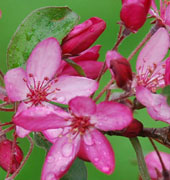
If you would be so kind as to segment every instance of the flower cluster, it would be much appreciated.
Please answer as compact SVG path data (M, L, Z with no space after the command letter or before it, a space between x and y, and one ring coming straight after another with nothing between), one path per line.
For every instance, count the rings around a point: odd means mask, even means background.
M29 134L33 132L38 132L45 141L49 141L52 145L48 150L43 167L41 178L43 180L58 180L64 176L70 168L76 157L92 163L99 171L110 175L115 169L115 158L113 149L105 134L113 135L114 134L130 138L134 138L138 136L152 136L144 133L145 128L141 121L134 118L132 113L142 108L146 108L150 116L154 119L170 124L170 107L167 102L167 98L163 95L158 93L159 89L170 85L170 57L166 58L170 45L169 27L170 21L170 6L168 2L161 2L160 16L154 0L122 0L122 8L120 12L121 23L119 35L115 46L106 52L106 57L105 62L98 61L101 45L91 46L106 28L106 23L101 19L97 17L92 17L81 24L77 25L59 42L57 38L53 37L48 37L41 40L33 49L24 66L15 68L8 70L4 76L0 73L4 81L5 87L0 87L0 98L3 102L0 106L0 110L15 112L11 121L0 125L1 126L10 125L12 126L4 130L0 129L0 166L9 173L6 175L12 174L11 179L15 177L23 165L23 154L21 148L16 144L17 138L30 137ZM129 60L119 52L119 45L130 32L137 32L144 24L149 13L156 18L156 24L147 37L136 49L134 55L144 45L137 58L136 65L136 72L133 72ZM165 166L169 172L170 159L168 154L156 152L147 155L145 159L150 176L153 180L165 178ZM105 87L100 91L100 79L106 71L110 72L111 79ZM14 141L7 140L5 134L14 128ZM102 101L97 102L105 92L106 94ZM157 137L158 135L152 137L160 140L163 136ZM115 89L121 89L121 92L114 92ZM6 107L6 105L12 105L12 108ZM124 31L121 30L123 25Z

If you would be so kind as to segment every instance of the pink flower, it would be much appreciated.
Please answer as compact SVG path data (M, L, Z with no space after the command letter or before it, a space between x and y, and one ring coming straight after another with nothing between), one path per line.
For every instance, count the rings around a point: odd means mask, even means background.
M12 142L6 139L1 142L0 143L0 166L6 171L7 171L10 165L12 154ZM17 145L15 145L14 151L12 164L12 168L10 173L14 173L17 169L22 161L23 157L23 153L19 146Z
M152 0L152 9L150 9L150 14L154 17L155 17L157 21L167 28L169 31L170 29L170 5L169 1L165 0L160 0L160 9L159 11L156 5L155 0Z
M152 152L147 155L146 154L145 160L150 176L152 179L153 180L157 180L162 178L163 177L162 174L162 166L158 157L157 153L156 152ZM162 152L160 152L161 157L165 166L166 170L170 172L170 154Z
M25 71L23 68L16 68L8 71L4 77L7 94L11 101L23 101L19 106L17 115L19 119L19 113L28 107L35 106L42 106L44 112L48 113L50 107L45 106L48 101L52 101L61 103L66 104L71 99L76 96L90 96L98 87L97 83L93 80L82 77L66 76L56 76L60 68L61 58L61 52L60 47L57 40L53 37L46 39L39 43L33 50L27 62Z
M65 55L77 55L91 46L105 29L106 27L106 23L101 19L97 17L93 17L78 25L74 27L74 28L64 39L62 43L62 53Z
M120 13L120 17L123 22L127 28L131 30L132 32L136 32L138 29L142 27L146 20L147 15L151 4L151 0L122 0L122 8Z
M80 53L79 56L71 57L68 58L72 60L76 63L80 66L81 66L85 73L88 78L92 79L96 79L98 76L104 63L103 62L99 62L97 61L99 56L99 51L101 47L100 45L97 45L90 48ZM67 63L63 61L62 64L61 74L64 75L80 76L74 68L72 67Z
M50 112L43 117L40 117L41 111L43 114L43 109L39 110L41 109L31 107L29 110L31 112L22 112L20 117L24 120L19 122L16 116L14 122L18 125L33 131L36 129L38 131L42 131L42 127L46 128L48 121L50 124L51 119L57 123L55 126L53 122L53 128L47 130L43 132L47 139L53 143L54 143L49 152L46 158L42 173L42 180L46 180L48 177L58 179L62 177L66 172L71 165L73 161L79 153L79 156L90 161L101 171L107 174L111 174L113 172L115 164L114 155L112 148L108 141L102 133L98 131L98 129L102 131L116 130L120 130L126 127L131 123L132 119L132 113L130 109L124 105L114 102L103 102L97 105L88 97L76 97L69 101L69 113L57 107L54 112ZM34 110L35 117L33 117L29 114ZM60 126L58 123L58 119L60 116ZM54 128L58 126L58 129ZM39 121L41 118L41 123Z
M45 136L54 144L51 148L46 158L42 174L42 180L44 180L49 176L54 178L61 178L68 169L72 163L78 153L82 156L87 158L95 165L97 169L107 174L111 174L113 172L115 164L114 159L114 154L111 146L108 141L97 129L104 131L115 130L120 130L127 126L132 120L132 115L130 110L124 105L112 102L103 102L96 106L96 105L90 98L86 97L76 97L69 102L70 114L58 113L64 115L63 117L65 120L70 122L70 126L63 129L62 128L54 130L48 130L44 132ZM79 153L81 149L81 154Z
M162 60L165 56L168 50L170 41L169 39L169 35L166 29L162 28L160 28L151 38L147 43L140 53L137 60L137 66L136 64L137 71L136 86L137 84L136 91L136 98L147 108L148 112L153 119L159 120L163 121L167 123L170 123L170 107L167 105L165 97L159 94L155 94L156 90L165 86L165 80L164 82L165 74L165 67L167 59L163 62Z
M106 63L108 68L109 68L112 75L115 78L117 86L126 90L128 90L130 88L132 79L132 72L130 64L127 60L116 51L108 51L106 55Z

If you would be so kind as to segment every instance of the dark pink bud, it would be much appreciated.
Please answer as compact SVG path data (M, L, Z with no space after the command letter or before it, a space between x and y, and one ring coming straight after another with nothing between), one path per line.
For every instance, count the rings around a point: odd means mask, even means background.
M131 123L122 134L124 136L129 137L129 138L138 136L139 134L143 129L143 124L139 121L135 119L131 122Z
M169 57L166 61L165 74L165 85L170 85L170 59Z
M98 57L99 57L99 53L101 46L102 45L98 45L94 46L86 50L79 54L79 56L71 57L69 58L71 59L75 61L75 62L80 61L85 61L90 60L90 61L94 60L92 61L97 61Z
M62 53L65 55L69 54L72 55L77 55L81 52L85 50L91 46L105 29L106 25L106 23L101 19L97 17L93 17L78 25L74 27L74 28L64 39L62 43Z
M6 171L8 171L8 169L10 165L12 154L12 141L10 141L6 139L1 142L0 143L0 166ZM23 153L19 146L17 145L15 145L13 157L12 167L11 168L11 172L9 173L14 173L16 171L20 164L23 158Z
M122 0L122 8L120 13L120 17L123 22L124 22L125 26L133 32L137 31L138 29L142 27L146 20L147 15L151 4L151 0Z
M130 63L122 56L116 51L108 51L106 55L106 59L107 67L109 68L112 75L113 76L114 76L118 87L128 90L131 84L132 78L132 73Z

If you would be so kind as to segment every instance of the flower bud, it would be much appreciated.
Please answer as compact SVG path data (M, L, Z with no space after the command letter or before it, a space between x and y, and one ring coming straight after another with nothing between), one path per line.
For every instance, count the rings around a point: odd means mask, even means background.
M166 61L165 74L165 85L170 85L170 59L169 57Z
M9 171L8 170L10 166L12 154L12 141L10 141L6 139L1 142L0 143L0 165L5 171ZM13 157L12 165L10 173L14 173L16 171L20 164L23 158L23 153L21 149L18 145L15 145Z
M139 121L135 119L131 122L131 123L122 134L124 136L131 138L132 137L136 137L143 129L143 124Z
M117 86L123 89L128 90L130 88L132 79L132 73L130 63L122 56L116 51L108 51L106 55L106 62L107 66L110 70L111 73L115 78Z
M120 13L120 17L124 24L125 24L126 28L130 29L133 32L137 31L138 29L142 27L146 20L147 15L151 4L151 0L122 0L122 8Z
M105 29L106 25L106 23L101 19L97 17L93 17L78 25L74 27L74 28L64 39L62 43L62 51L63 55L77 55L81 52L85 50L91 46Z

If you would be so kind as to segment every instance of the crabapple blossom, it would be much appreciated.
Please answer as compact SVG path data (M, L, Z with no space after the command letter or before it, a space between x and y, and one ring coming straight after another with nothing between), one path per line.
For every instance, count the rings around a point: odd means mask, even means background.
M140 53L138 57L136 67L137 71L136 84L136 97L140 103L141 102L147 108L148 112L153 119L159 120L163 121L167 123L170 123L170 109L166 102L166 98L163 96L159 94L155 94L156 90L165 86L165 68L167 59L164 61L162 61L168 50L170 42L169 38L169 34L165 28L160 28L151 38L147 43Z
M54 110L54 112L43 112L42 106L40 113L39 107L30 107L28 111L22 112L20 116L23 120L19 120L15 116L14 122L18 125L29 130L34 131L42 131L45 136L53 145L50 150L46 158L42 174L42 180L44 180L48 177L52 177L58 179L63 176L68 169L79 152L79 149L83 154L83 156L81 152L78 156L83 157L87 156L89 161L91 161L98 169L107 174L111 174L114 169L114 154L112 150L111 146L107 140L102 133L98 131L120 130L126 127L131 123L132 119L132 114L130 109L124 105L114 102L109 102L105 101L97 105L88 97L83 97L79 96L69 101L69 113L57 107ZM56 125L52 124L51 129L49 127L46 131L47 122L55 121L55 115L57 120L60 116L60 123ZM34 111L34 116L32 117L29 113ZM102 149L99 148L102 143ZM45 115L41 116L41 112Z
M48 177L54 177L58 179L62 177L67 171L70 166L79 152L79 156L87 159L93 163L99 170L107 174L111 174L113 172L115 164L114 155L112 148L108 141L103 134L97 130L105 131L114 130L120 130L126 127L132 120L132 115L130 109L123 105L115 102L102 102L97 105L88 97L76 97L69 102L70 114L62 111L58 111L58 115L61 115L65 120L70 122L69 126L65 128L61 128L57 129L47 130L43 132L47 139L53 143L54 143L47 155L43 169L42 174L42 180L44 180ZM102 143L102 149L100 147Z
M165 26L169 31L170 29L170 5L169 1L165 0L160 0L160 9L158 10L155 0L152 0L152 4L151 7L152 7L149 12L152 16L156 18L156 23L158 20L158 24L159 23L163 26Z
M151 4L151 0L122 0L122 8L120 13L120 17L124 24L125 24L126 28L130 29L133 32L139 31L137 30L142 27L146 20L147 15Z
M62 43L62 54L67 55L77 55L91 46L106 28L106 23L101 19L97 17L93 17L74 27L72 31L65 37Z
M130 88L132 79L132 72L130 64L127 60L116 51L115 50L113 51L108 51L106 55L106 63L108 68L109 68L112 75L115 78L117 86L124 89L128 90Z
M10 166L12 154L13 153L12 150L12 141L6 139L0 142L0 165L6 172ZM14 148L14 151L13 158L11 172L9 173L14 173L17 169L22 161L23 157L23 153L20 147L16 144Z
M161 180L163 177L162 170L163 172L162 166L160 162L160 160L156 152L154 152L156 151L152 152L146 155L145 160L150 176L152 179L153 180L159 180L159 179ZM170 154L162 152L160 152L160 155L165 166L166 170L170 172ZM169 176L170 178L170 173Z
M84 77L66 76L56 76L58 71L60 67L61 59L61 52L60 47L57 40L51 37L44 40L39 43L33 50L27 62L26 71L21 67L9 70L6 74L4 78L5 82L6 91L9 98L12 102L18 101L22 101L18 107L18 111L21 112L28 107L35 106L42 106L44 113L44 109L47 108L45 111L48 112L50 107L44 107L48 101L52 101L66 104L72 98L79 95L89 96L97 89L98 85L95 81Z
M101 47L100 45L97 45L90 48L80 53L79 56L71 57L68 58L72 60L76 63L80 66L81 66L85 73L87 78L94 79L96 79L98 76L104 63L102 62L97 61L99 56L99 51ZM64 61L63 61L61 66L62 66L61 70L61 74L64 75L66 75L79 76L78 72L72 67L67 63Z

